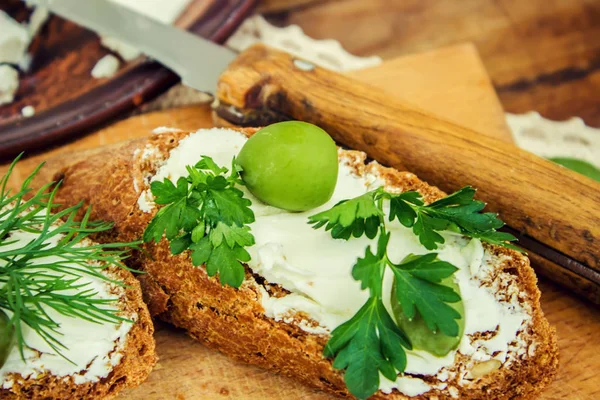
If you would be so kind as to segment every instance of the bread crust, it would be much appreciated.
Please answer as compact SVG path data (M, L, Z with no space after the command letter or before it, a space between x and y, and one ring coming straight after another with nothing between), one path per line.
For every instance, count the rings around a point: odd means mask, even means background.
M108 376L96 382L88 382L81 384L76 384L72 376L60 377L50 374L34 379L25 379L18 373L8 374L7 378L15 381L10 389L0 389L0 399L111 399L117 396L120 391L126 388L136 387L146 380L157 360L153 335L154 327L147 306L143 301L140 284L129 271L112 265L107 270L112 277L121 281L126 285L121 300L123 315L137 315L136 320L128 332L124 346L119 351L122 356L119 363L111 371Z
M160 243L146 245L147 255L137 254L130 262L130 267L141 268L147 273L141 277L145 299L153 315L187 330L188 334L208 346L219 350L235 359L256 365L292 377L309 385L340 396L349 396L341 371L333 369L331 360L323 358L322 350L328 336L310 334L293 325L267 318L260 303L259 286L265 284L247 271L246 280L240 289L221 286L217 279L208 277L204 268L194 267L187 253L172 256L165 238ZM156 210L145 214L136 203L140 194L134 187L143 184L146 177L156 172L158 166L138 155L142 149L151 148L158 152L158 158L167 159L169 152L190 132L171 132L73 154L71 158L63 157L50 160L38 178L40 182L59 179L65 180L56 198L59 203L69 205L83 200L93 206L93 217L116 222L113 231L98 237L98 241L139 239ZM521 293L519 298L530 306L533 320L528 337L539 345L534 354L458 389L458 394L448 390L433 389L419 396L409 397L395 390L389 396L378 391L372 398L409 399L447 399L458 395L464 399L492 398L497 399L531 398L550 382L556 373L558 358L555 332L544 317L540 305L536 278L527 258L515 251L495 246L485 246L489 252L504 260L498 268L507 273L517 282ZM429 203L446 195L442 191L421 181L412 173L398 171L375 164L364 165L364 153L346 151L345 156L357 159L354 165L359 174L369 169L382 177L387 185L399 190L418 190ZM256 129L243 129L245 135L251 135Z

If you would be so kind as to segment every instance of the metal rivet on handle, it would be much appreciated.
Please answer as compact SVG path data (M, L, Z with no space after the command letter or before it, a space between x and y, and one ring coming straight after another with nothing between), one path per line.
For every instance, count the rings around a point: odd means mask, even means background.
M299 69L305 71L312 71L315 67L315 65L309 62L303 60L297 59L294 60L294 65Z

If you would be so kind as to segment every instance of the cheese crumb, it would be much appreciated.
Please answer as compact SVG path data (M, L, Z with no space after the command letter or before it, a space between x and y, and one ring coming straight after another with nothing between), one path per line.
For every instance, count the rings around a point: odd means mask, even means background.
M18 74L17 70L12 67L8 65L0 65L0 105L9 103L14 100L14 96L19 86Z
M104 78L109 78L113 76L118 70L120 63L118 59L113 55L108 54L103 57L96 63L91 72L92 77L97 79Z
M28 26L30 37L32 38L38 33L41 28L49 18L49 12L48 8L42 7L35 7L29 21L29 26Z
M21 111L22 115L27 118L35 115L35 109L33 106L29 105L24 107L23 107Z
M27 25L18 23L6 13L4 11L0 10L0 39L0 63L19 64L28 47L30 40L29 31Z

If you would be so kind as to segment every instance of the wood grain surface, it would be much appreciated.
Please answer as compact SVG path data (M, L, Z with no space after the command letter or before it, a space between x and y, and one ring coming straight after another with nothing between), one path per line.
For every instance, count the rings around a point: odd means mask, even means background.
M119 398L138 400L250 399L249 400L286 398L323 400L331 397L302 386L292 380L271 374L252 366L239 364L218 353L208 349L186 336L184 332L158 322L156 336L160 361L146 383L137 388L124 392ZM428 110L428 105L441 108L445 117L452 119L454 111L462 113L461 121L468 126L486 121L489 125L502 127L504 121L494 93L489 86L479 84L487 79L483 70L468 48L458 47L451 51L430 54L423 59L428 65L418 63L420 55L415 58L393 60L390 69L386 64L371 71L365 78L376 87L385 88L403 100L403 93L422 93L422 96L412 97L415 103ZM558 377L540 397L544 400L570 399L575 400L590 400L600 398L600 389L597 383L597 372L600 366L597 356L600 351L600 343L597 339L600 331L600 310L547 281L541 279L542 306L551 324L557 329L561 361ZM51 154L65 153L145 135L158 126L172 126L187 130L212 126L210 108L200 105L141 115L118 123L44 155L25 161L24 169ZM445 57L450 57L455 68L469 71L470 78L446 81L439 76L444 74ZM433 73L430 79L436 85L429 85L425 75L419 80L420 90L413 79L404 81L397 77L410 77L414 68ZM474 97L481 99L474 106L463 99ZM430 64L433 58L440 64L436 70ZM454 106L447 109L439 106L450 101ZM451 90L456 84L463 88L459 93ZM15 175L13 184L24 177ZM506 131L499 129L498 135L506 135ZM5 166L0 168L0 173L5 172Z
M310 37L339 40L348 51L360 55L378 55L387 59L465 41L474 42L493 81L506 112L520 113L536 110L549 119L561 120L580 115L590 126L600 127L600 2L596 0L474 0L449 1L427 0L264 0L260 11L266 13L270 21L279 25L298 24Z

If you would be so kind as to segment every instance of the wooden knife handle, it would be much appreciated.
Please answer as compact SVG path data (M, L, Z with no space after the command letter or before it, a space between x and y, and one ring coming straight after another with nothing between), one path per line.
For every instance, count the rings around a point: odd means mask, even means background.
M547 267L544 272L600 304L600 183L587 178L512 145L457 125L401 102L384 93L369 86L263 45L255 45L241 54L221 76L217 90L217 100L245 113L269 113L287 118L307 121L323 127L339 143L353 149L362 150L382 164L409 171L450 193L468 184L478 188L478 197L489 203L488 209L499 213L507 225L526 236L533 245L527 247L545 260L561 266L557 272ZM555 253L552 257L544 255L544 247ZM561 264L560 256L570 261Z

